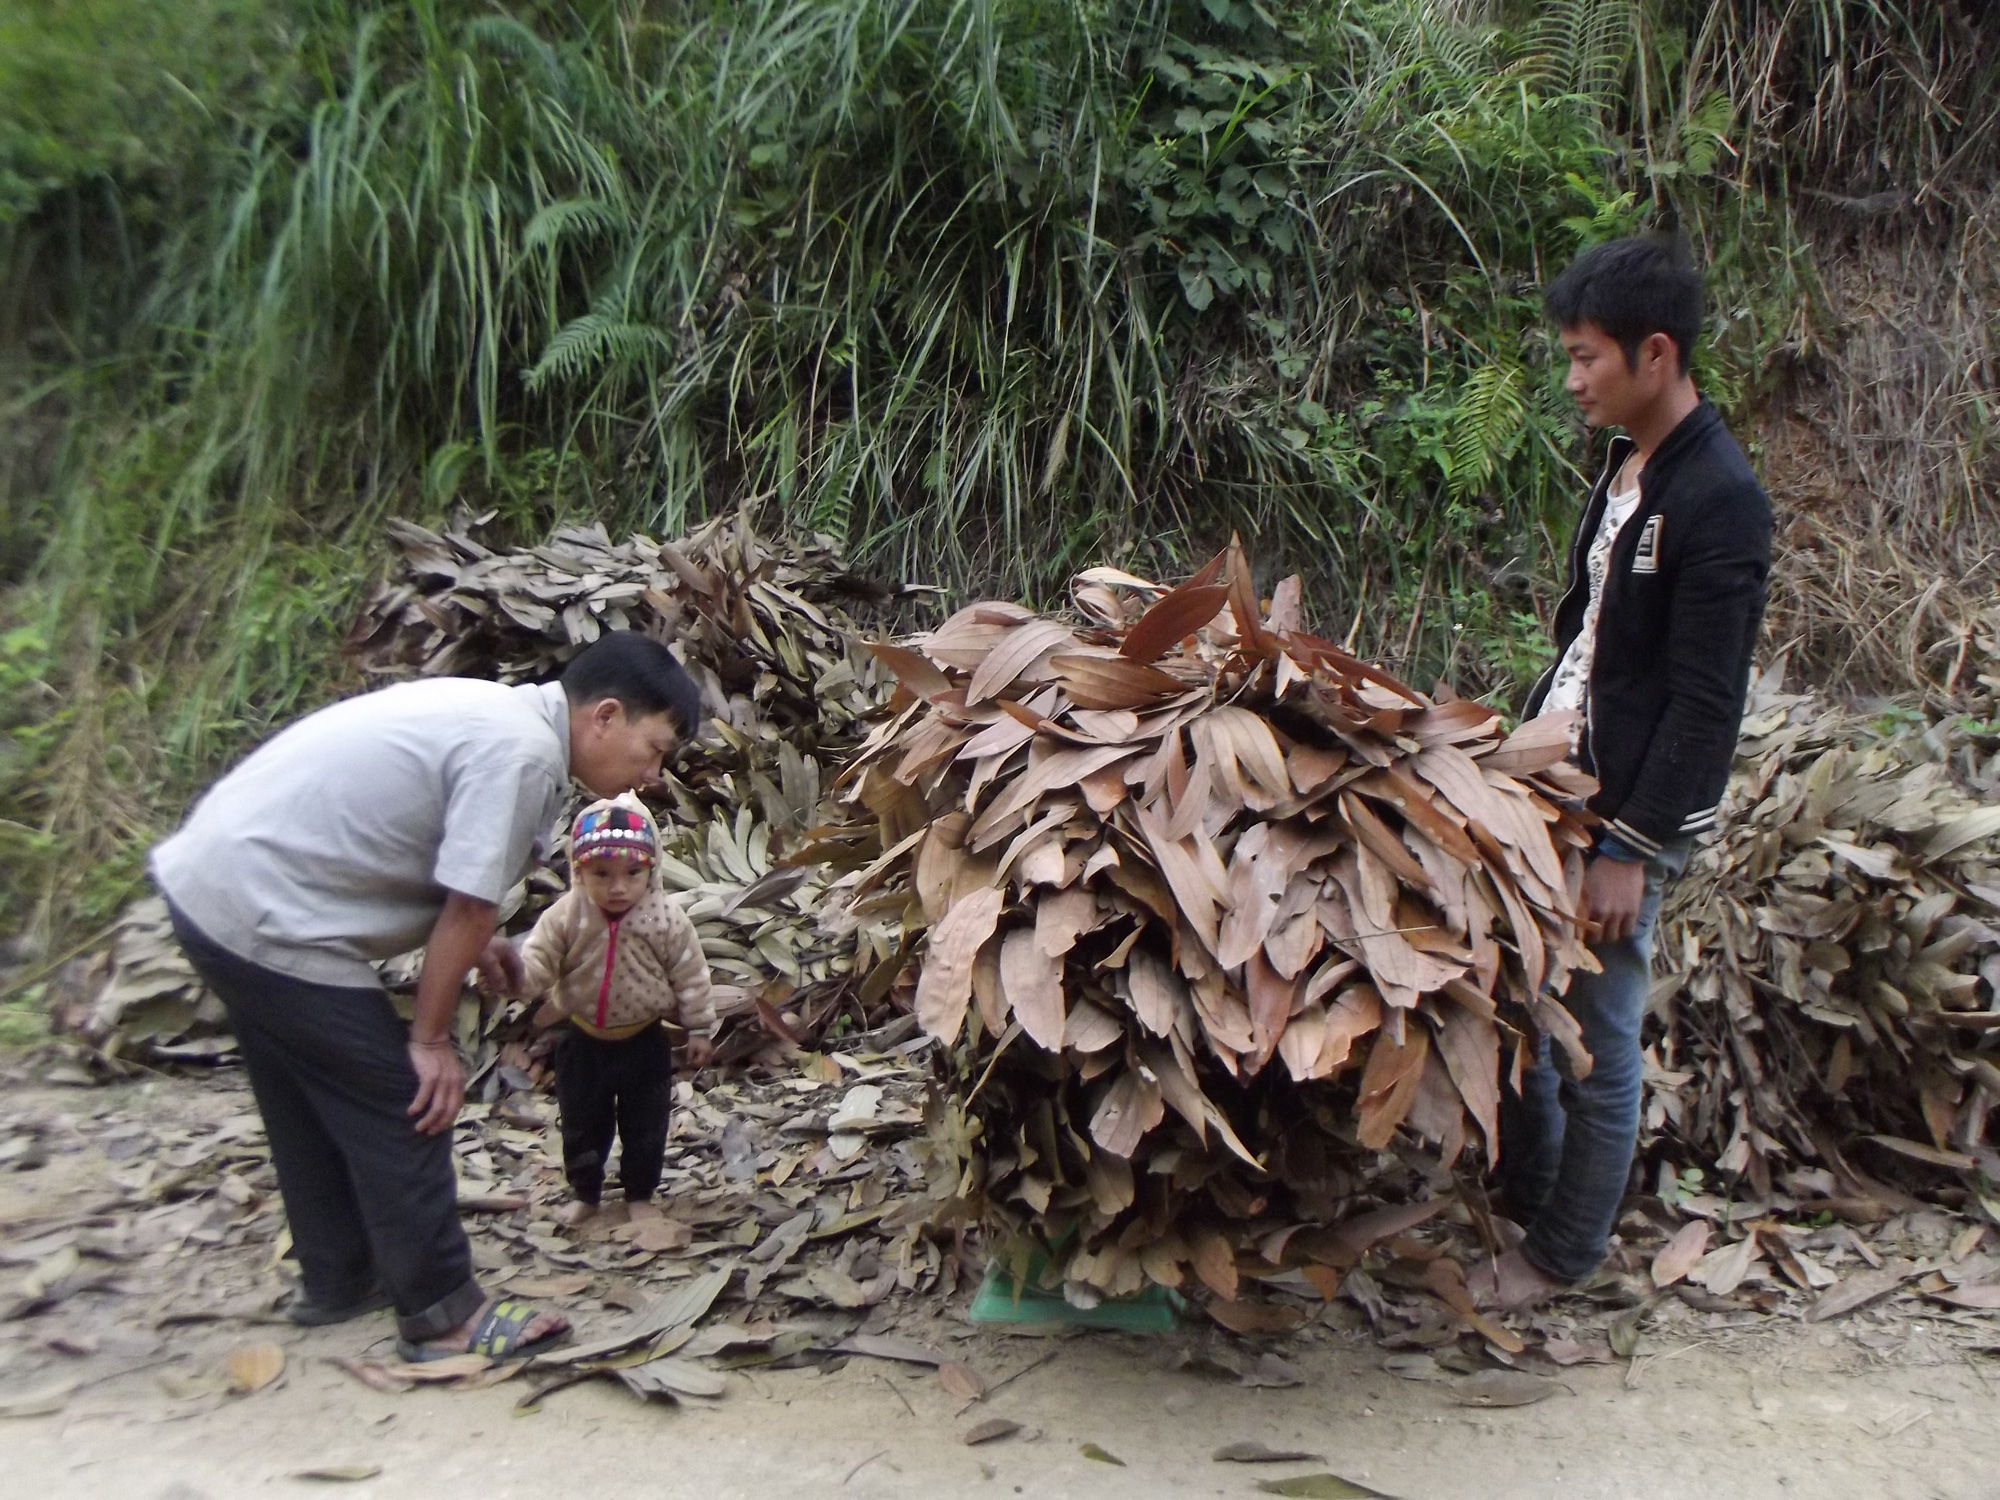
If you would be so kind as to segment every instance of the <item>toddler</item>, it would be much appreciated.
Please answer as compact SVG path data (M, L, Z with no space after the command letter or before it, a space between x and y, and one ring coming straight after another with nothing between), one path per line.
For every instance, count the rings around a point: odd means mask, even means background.
M704 1034L715 1025L709 970L692 922L658 885L658 830L644 805L629 795L592 804L577 817L571 837L572 888L543 914L521 948L527 994L548 996L536 1019L540 1026L568 1022L554 1056L565 1174L577 1201L564 1213L565 1223L579 1224L597 1212L614 1131L621 1145L621 1185L627 1205L649 1205L662 1175L671 1104L671 1046L664 1022L688 1028L687 1059L696 1068L712 1060L713 1046Z

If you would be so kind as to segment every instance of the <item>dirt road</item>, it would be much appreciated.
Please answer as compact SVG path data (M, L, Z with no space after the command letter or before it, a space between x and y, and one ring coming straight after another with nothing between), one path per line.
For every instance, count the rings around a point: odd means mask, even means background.
M199 1227L169 1252L130 1263L50 1307L15 1302L0 1329L0 1413L0 1437L5 1494L43 1500L105 1496L152 1500L342 1491L370 1497L689 1496L1256 1496L1259 1482L1325 1472L1406 1500L1452 1497L1944 1497L1977 1500L2000 1491L2000 1362L1967 1346L1964 1324L1876 1313L1816 1327L1777 1317L1728 1328L1692 1316L1649 1337L1634 1362L1567 1368L1550 1398L1522 1408L1477 1409L1456 1384L1399 1378L1365 1329L1319 1323L1273 1346L1305 1379L1294 1388L1244 1388L1206 1361L1221 1335L1193 1328L1158 1337L1010 1335L965 1323L963 1301L886 1303L869 1325L934 1346L1001 1387L967 1407L930 1368L856 1357L835 1368L731 1371L720 1399L674 1409L600 1380L552 1393L534 1414L516 1415L521 1381L475 1391L373 1391L327 1360L387 1350L388 1318L312 1332L275 1320L245 1277L275 1282L268 1255ZM116 1158L93 1147L0 1175L0 1241L14 1245L98 1201ZM240 1088L168 1080L139 1091L15 1090L8 1106L87 1121L93 1110L238 1117ZM284 1349L285 1372L247 1396L223 1387L229 1350L267 1340ZM1218 1447L1247 1442L1323 1455L1323 1459L1253 1465L1214 1461ZM1019 1433L974 1448L961 1440L976 1423L998 1416L1022 1424ZM313 1467L375 1474L319 1483L290 1476ZM585 1328L622 1315L584 1302L576 1311ZM31 1276L15 1259L0 1278Z

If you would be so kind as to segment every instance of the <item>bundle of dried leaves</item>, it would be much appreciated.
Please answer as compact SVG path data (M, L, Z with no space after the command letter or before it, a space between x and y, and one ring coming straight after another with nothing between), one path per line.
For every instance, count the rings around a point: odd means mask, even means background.
M963 1086L937 1123L973 1157L965 1204L1011 1234L1015 1256L1047 1255L1047 1281L1080 1298L1182 1283L1189 1268L1227 1298L1235 1295L1239 1261L1265 1269L1347 1253L1338 1233L1310 1228L1379 1183L1375 1156L1406 1126L1454 1160L1472 1138L1493 1149L1504 1046L1533 1024L1549 1031L1586 1067L1572 1020L1551 997L1590 956L1577 940L1573 901L1589 836L1573 805L1591 786L1567 764L1568 722L1540 720L1508 736L1490 708L1446 696L1434 701L1301 628L1296 577L1261 605L1239 546L1174 590L1104 567L1075 581L1076 625L1005 603L977 603L903 645L876 647L903 689L843 778L873 837L841 845L852 868L833 886L857 915L897 910L924 946L913 1002L922 1027L956 1052Z
M1782 662L1755 683L1718 840L1698 850L1663 912L1656 1000L1665 1019L1649 1071L1648 1128L1669 1138L1663 1154L1748 1174L1761 1196L1770 1196L1773 1169L1812 1159L1846 1173L1842 1149L1857 1138L1931 1167L2000 1170L1986 1143L2000 1084L2000 757L1992 726L1891 715L1866 718L1816 696L1781 693Z
M78 1037L110 1064L128 1056L167 1061L209 1061L233 1051L221 1003L203 984L187 962L174 935L164 901L148 895L122 911L105 947L66 966L54 985L50 1003L51 1028L59 1034Z

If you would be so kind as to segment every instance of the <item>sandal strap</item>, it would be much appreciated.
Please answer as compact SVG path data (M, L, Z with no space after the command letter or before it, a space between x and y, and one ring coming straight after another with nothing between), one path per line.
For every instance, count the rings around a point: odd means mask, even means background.
M468 1351L494 1359L504 1359L523 1345L521 1334L537 1314L536 1309L527 1303L512 1299L500 1299L484 1316L469 1342Z

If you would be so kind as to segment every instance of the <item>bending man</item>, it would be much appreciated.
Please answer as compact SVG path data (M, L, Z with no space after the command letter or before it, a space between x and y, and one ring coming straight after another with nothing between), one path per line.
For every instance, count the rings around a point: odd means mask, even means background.
M154 850L150 867L189 959L226 1005L265 1125L305 1286L290 1315L303 1324L335 1323L392 1304L405 1358L437 1358L469 1350L503 1358L560 1338L570 1325L559 1315L488 1297L473 1279L469 1244L458 1219L451 1137L466 1081L450 1031L464 977L476 964L509 988L520 960L496 932L499 901L532 868L564 810L572 777L603 798L658 779L665 756L700 724L700 692L663 645L634 633L613 633L577 655L556 684L515 687L452 677L402 684L340 702L295 723L256 751L203 796L180 831ZM413 1022L402 1023L377 979L373 962L425 946Z

